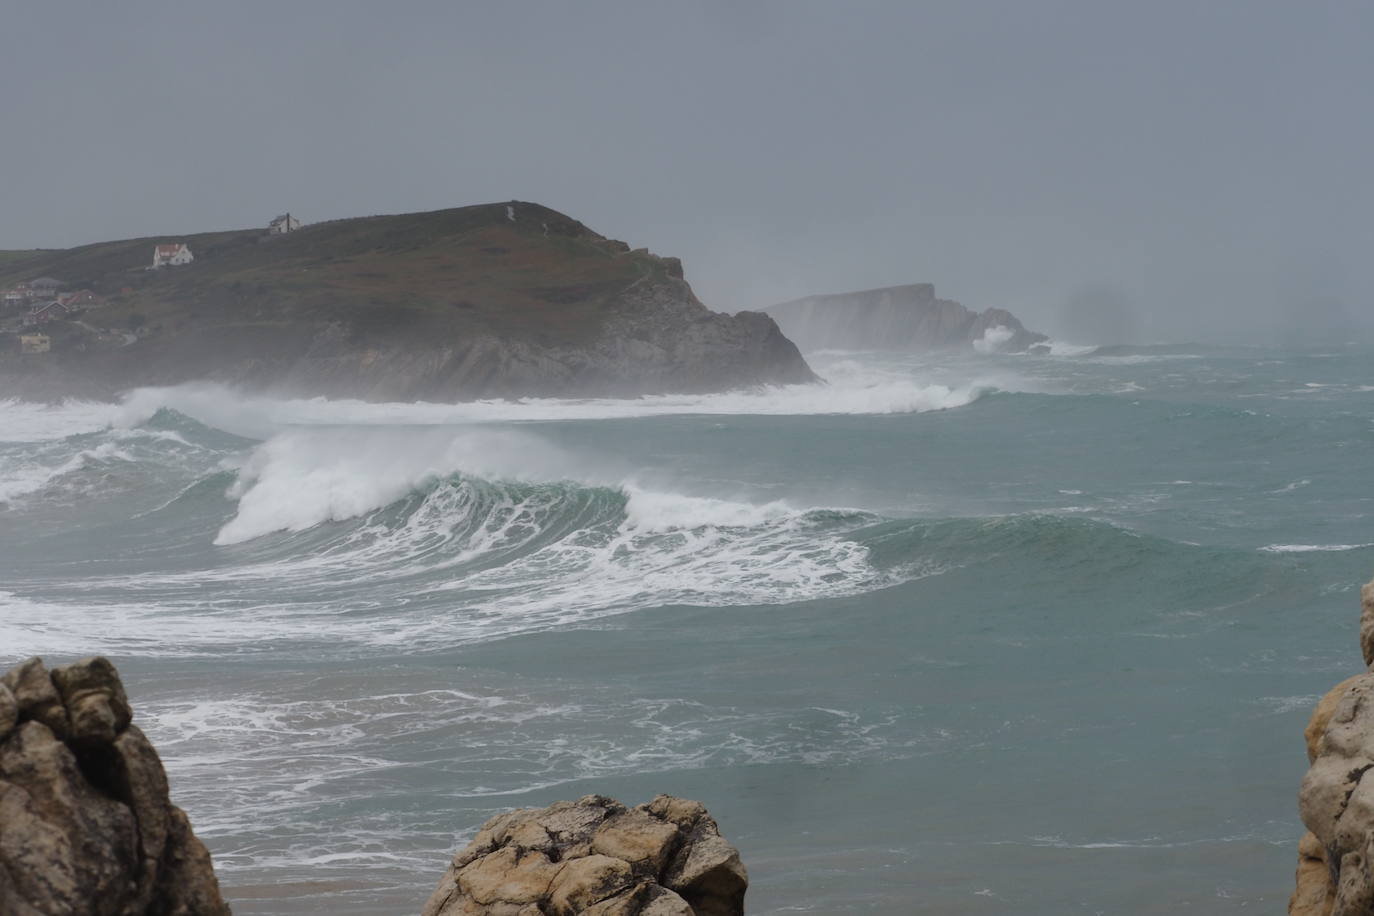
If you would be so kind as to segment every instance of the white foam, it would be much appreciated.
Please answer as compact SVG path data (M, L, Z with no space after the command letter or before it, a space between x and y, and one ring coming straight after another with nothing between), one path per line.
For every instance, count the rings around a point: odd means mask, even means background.
M906 373L865 371L843 365L831 375L831 383L766 387L718 394L694 395L656 395L632 398L482 400L452 404L425 402L403 403L376 403L344 399L278 399L242 394L220 385L196 384L158 389L140 389L130 394L114 418L122 427L138 426L163 407L174 409L210 426L242 436L264 439L288 427L310 425L435 425L500 422L590 420L680 415L795 415L916 413L961 407L970 404L996 386L977 380L957 385L923 384Z
M1011 328L1001 325L985 328L982 337L972 343L976 352L983 354L989 354L999 352L1005 344L1015 336L1015 332Z
M1359 544L1310 545L1298 544L1277 544L1269 545L1259 548L1262 552L1281 553L1328 552L1339 552L1363 549L1374 547L1374 543Z
M240 543L276 531L299 531L327 522L354 518L390 504L430 482L461 471L479 476L531 477L557 480L559 466L567 466L559 451L542 440L518 431L482 429L387 429L295 429L279 434L257 448L239 470L239 477L228 495L239 500L238 514L222 528L214 542L219 545Z
M725 527L748 528L779 520L794 513L784 502L776 501L761 506L710 498L685 496L680 494L648 491L627 484L624 489L629 497L626 508L626 519L622 530L643 533L665 532L675 529L688 530Z
M1040 345L1048 349L1049 355L1059 357L1074 357L1088 355L1098 349L1098 345L1081 345L1055 340L1049 340Z
M385 863L369 855L360 838L372 844L406 822L361 803L396 791L440 793L467 810L488 797L543 790L572 781L712 767L786 763L829 764L911 753L914 745L945 747L957 737L913 735L899 714L810 709L756 701L739 706L659 696L640 698L620 685L590 686L572 703L553 685L507 677L495 689L465 680L461 689L419 687L409 674L391 668L362 679L338 673L275 677L271 690L226 693L179 689L164 698L146 697L139 704L140 723L158 747L178 788L178 802L195 817L198 835L239 845L227 868L273 872L339 861L372 872ZM452 848L452 836L424 833L411 827L401 847L426 852L409 857L414 868L426 870ZM225 866L219 843L217 869ZM252 843L267 834L274 842Z
M0 442L35 442L53 440L107 428L119 413L119 406L112 403L70 400L54 405L9 399L0 401Z
M13 503L24 497L40 492L62 478L91 466L113 460L134 461L133 457L121 448L117 442L109 441L88 449L83 449L55 466L43 460L43 456L32 456L23 460L8 462L0 470L0 504Z

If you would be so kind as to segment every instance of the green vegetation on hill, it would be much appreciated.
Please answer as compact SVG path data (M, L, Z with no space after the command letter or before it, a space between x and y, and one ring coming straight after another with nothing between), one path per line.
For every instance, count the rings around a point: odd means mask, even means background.
M421 343L456 334L488 333L546 343L584 341L599 325L600 310L617 293L638 278L664 270L664 261L602 238L579 223L537 204L487 205L424 213L342 220L310 226L287 235L269 236L259 229L99 243L66 250L35 253L14 263L0 260L0 287L45 274L63 280L69 288L89 287L112 300L98 317L110 327L127 327L139 317L157 334L192 328L328 321L345 321L357 341L410 339ZM147 271L155 243L186 242L196 259L190 265ZM509 220L507 206L518 215Z
M40 249L34 249L30 250L0 250L0 269L12 263L25 261L39 256L47 252Z

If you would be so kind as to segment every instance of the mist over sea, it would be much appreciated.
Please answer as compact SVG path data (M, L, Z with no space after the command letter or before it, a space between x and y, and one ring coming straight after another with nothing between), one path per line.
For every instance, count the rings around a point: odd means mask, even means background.
M1362 667L1357 651L1358 586L1374 573L1374 348L1293 349L1177 347L1058 348L1055 355L904 356L823 351L808 358L829 384L705 396L443 405L268 399L206 385L136 391L121 404L0 402L0 666L38 653L54 664L97 652L111 657L238 914L416 913L454 851L494 812L597 792L634 804L664 791L705 801L751 870L751 913L1212 913L1280 911L1292 889L1305 718L1321 692Z

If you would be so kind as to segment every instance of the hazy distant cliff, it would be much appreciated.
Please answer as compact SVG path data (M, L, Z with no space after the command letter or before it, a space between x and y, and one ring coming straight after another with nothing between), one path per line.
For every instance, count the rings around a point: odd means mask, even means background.
M922 350L978 347L989 350L1022 351L1048 339L1043 335L1028 331L1014 315L1003 309L989 309L977 314L954 301L936 298L933 284L916 284L848 293L812 296L775 305L763 310L776 319L785 334L804 350L841 349Z
M702 305L683 278L681 263L603 237L571 218L536 204L513 202L430 212L332 221L271 238L258 229L112 242L0 260L0 288L46 276L95 293L105 303L42 328L52 341L50 352L21 353L17 332L0 352L0 382L10 393L112 390L202 378L286 392L384 399L457 399L496 396L618 395L719 390L755 384L812 381L813 375L798 351L769 317L759 313L719 314ZM145 270L156 242L187 243L195 258L183 266Z

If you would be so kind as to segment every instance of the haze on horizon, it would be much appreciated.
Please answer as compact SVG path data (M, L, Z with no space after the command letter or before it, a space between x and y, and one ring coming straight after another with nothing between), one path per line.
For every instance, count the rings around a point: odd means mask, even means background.
M1031 326L1071 340L1090 334L1147 340L1312 341L1370 334L1374 324L1373 122L1368 117L1374 6L1348 2L1110 2L634 4L254 3L206 5L28 3L6 13L10 43L0 61L6 180L0 187L0 248L65 247L108 239L256 226L287 209L309 221L520 199L551 205L605 234L681 258L701 299L721 310L756 308L799 296L924 281L972 308L1008 307Z

